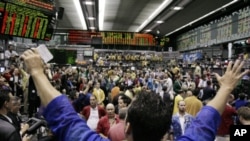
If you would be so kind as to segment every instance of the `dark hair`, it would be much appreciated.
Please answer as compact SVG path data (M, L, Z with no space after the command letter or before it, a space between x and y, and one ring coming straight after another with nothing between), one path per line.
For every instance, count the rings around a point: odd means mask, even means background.
M131 126L132 130L133 140L144 141L160 141L164 135L169 129L171 122L171 118L172 114L170 106L163 102L162 98L158 95L152 92L141 91L135 98L135 99L132 103L128 109L127 117L126 122L129 122Z
M201 89L197 88L192 91L192 92L194 96L198 96L200 92L200 90Z
M127 106L131 103L131 99L126 95L121 95L121 99L123 100L123 103L127 104Z
M207 81L207 85L210 86L212 84L211 81Z
M119 83L121 84L119 84L120 91L124 91L125 89L125 88L124 84Z
M14 45L10 44L8 46L8 50L10 47L14 47Z
M169 88L167 86L163 86L162 89L164 91L165 91Z
M240 93L239 96L240 100L244 100L246 96L244 93Z
M126 94L122 93L120 93L114 97L112 101L112 102L115 106L118 105L118 99L120 96L124 96Z
M8 90L0 90L0 109L4 107L3 106L6 101L9 102L10 100L10 96L9 95L10 91Z
M250 120L250 108L245 106L241 106L243 107L240 107L237 111L238 116L240 116L244 119L246 120Z

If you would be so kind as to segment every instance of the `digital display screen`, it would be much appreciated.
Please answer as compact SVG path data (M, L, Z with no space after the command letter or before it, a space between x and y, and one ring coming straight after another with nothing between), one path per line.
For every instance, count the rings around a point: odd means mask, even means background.
M8 3L0 2L0 18L1 26L0 33L3 34L12 36L16 36L25 38L29 38L41 40L49 40L52 38L53 32L53 23L54 25L53 18L53 14L49 14L45 12L33 9L18 5L10 3Z
M31 8L36 9L40 11L43 10L41 11L46 11L50 12L54 10L55 7L54 2L55 4L54 0L3 0L3 1L16 4L22 6Z
M75 61L77 57L77 52L76 50L72 50L58 49L49 49L51 53L52 53L54 57L53 58L50 62L50 63L54 63L62 65L63 64L68 64L75 65Z
M211 21L208 23L200 26L187 32L182 34L177 37L177 49L181 51L193 49L200 47L212 46L212 45L224 43L236 40L247 38L250 36L250 6L246 6L230 14L223 16Z

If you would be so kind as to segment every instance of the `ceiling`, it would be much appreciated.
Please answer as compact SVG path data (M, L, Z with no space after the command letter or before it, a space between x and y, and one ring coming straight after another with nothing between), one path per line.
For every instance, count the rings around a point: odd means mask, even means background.
M91 15L96 17L95 20L89 20L85 18L85 25L81 23L74 2L79 0L55 0L57 9L59 7L64 7L64 12L62 20L58 20L57 32L66 32L71 29L81 30L100 31L112 31L133 32L137 32L145 33L148 28L152 30L147 32L156 36L163 36L170 33L175 30L187 24L190 25L183 29L186 29L206 21L219 15L224 13L233 8L245 5L250 2L247 0L239 0L229 7L225 8L218 9L219 8L233 1L234 0L170 0L164 3L168 6L162 6L162 11L155 13L157 16L147 21L149 22L145 24L145 27L139 28L143 23L164 1L165 0L105 0L104 17L103 24L103 28L99 27L98 24L102 20L97 17L101 14L99 10L100 6L103 5L104 0L80 0L82 10L85 17ZM216 9L219 11L206 18L200 20L194 23L190 24L189 23ZM85 1L93 1L94 3L91 7L84 4ZM172 9L175 6L182 6L184 9L177 11ZM160 24L155 22L159 20L165 21ZM95 30L91 30L89 26L95 26Z

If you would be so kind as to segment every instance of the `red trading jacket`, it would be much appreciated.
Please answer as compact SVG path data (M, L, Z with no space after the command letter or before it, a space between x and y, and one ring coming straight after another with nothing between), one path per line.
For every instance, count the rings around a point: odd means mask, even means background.
M87 121L90 115L90 108L92 107L88 106L86 106L82 109L82 113L86 120ZM106 113L104 109L105 108L103 108L99 106L97 106L98 109L99 119L104 116L106 115Z

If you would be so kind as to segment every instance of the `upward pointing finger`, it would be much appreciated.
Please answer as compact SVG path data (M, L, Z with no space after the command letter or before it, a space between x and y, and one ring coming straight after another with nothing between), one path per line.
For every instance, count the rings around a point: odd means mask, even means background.
M232 70L232 68L233 62L231 60L228 64L226 71L227 71L227 72Z
M241 60L236 60L236 61L233 66L232 69L233 72L236 72L237 71L237 67L238 69L241 62Z
M250 72L250 70L245 70L242 74L241 72L240 78L242 78L242 77Z
M244 61L241 61L241 62L237 68L236 69L236 73L240 73L242 69L242 68L244 65Z

